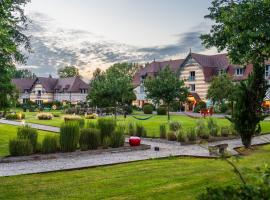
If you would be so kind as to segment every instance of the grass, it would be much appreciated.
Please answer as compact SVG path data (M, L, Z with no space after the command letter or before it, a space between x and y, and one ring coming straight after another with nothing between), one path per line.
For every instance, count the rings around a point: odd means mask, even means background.
M17 128L19 127L13 126L8 125L0 124L0 157L9 155L9 150L8 148L9 140L16 137L17 133ZM38 141L41 142L46 134L56 134L54 133L43 131L38 131Z
M239 183L239 179L225 161L210 159L182 158L168 158L170 159L150 160L118 165L79 170L30 175L24 175L12 177L4 177L0 178L0 199L81 199L163 199L178 199L185 200L194 199L209 186L221 186ZM237 164L242 172L250 172L250 169L254 169L259 166L263 166L265 163L270 164L270 144L259 148L249 156L240 159ZM248 180L252 182L252 175Z

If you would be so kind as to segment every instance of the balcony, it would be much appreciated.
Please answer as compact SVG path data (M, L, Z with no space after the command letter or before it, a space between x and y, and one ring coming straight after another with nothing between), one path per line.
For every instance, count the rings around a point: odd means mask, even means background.
M188 82L189 80L191 82L196 80L196 77L194 76L189 76L188 78Z

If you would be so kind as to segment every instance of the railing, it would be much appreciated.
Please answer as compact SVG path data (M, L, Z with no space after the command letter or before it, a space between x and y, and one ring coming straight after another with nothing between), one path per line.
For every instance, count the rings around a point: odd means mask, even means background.
M188 79L188 81L195 81L196 79L196 77L194 76L189 76Z

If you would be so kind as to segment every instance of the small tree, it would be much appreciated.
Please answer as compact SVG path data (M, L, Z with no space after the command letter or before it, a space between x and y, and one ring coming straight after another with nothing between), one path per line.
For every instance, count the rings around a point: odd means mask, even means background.
M159 72L157 76L153 77L148 77L145 82L144 85L146 89L147 97L148 98L153 100L157 102L162 101L167 106L167 110L168 120L170 120L170 116L169 112L171 104L177 99L180 101L184 101L187 97L188 91L186 87L185 88L184 83L167 65L167 67L163 69Z
M66 66L63 68L58 69L58 74L60 78L66 78L80 76L79 71L79 69L74 66Z

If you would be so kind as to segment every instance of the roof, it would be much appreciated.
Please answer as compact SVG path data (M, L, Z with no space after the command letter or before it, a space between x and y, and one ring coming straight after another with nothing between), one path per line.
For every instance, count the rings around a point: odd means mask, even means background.
M67 92L80 92L81 89L87 89L89 88L88 84L83 81L80 77L64 78L59 78L59 79L43 77L38 77L34 79L25 78L19 79L12 79L12 81L19 90L21 93L25 90L30 90L37 82L41 84L46 91L47 92L54 92L56 89L62 92L64 88Z

